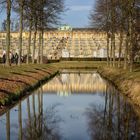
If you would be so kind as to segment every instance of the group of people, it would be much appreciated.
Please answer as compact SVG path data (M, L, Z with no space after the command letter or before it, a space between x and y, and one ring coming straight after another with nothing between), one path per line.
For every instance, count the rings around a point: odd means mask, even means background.
M17 65L18 63L19 56L17 52L15 54L10 51L9 56L9 61L11 66L12 63ZM3 65L4 64L6 63L6 52L4 50L2 58Z

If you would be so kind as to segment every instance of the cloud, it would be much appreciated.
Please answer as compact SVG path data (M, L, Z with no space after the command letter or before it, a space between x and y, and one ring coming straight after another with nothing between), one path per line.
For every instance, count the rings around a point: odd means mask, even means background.
M84 5L86 6L82 5L78 5L76 6L70 6L69 9L71 11L88 11L92 8L91 7L90 5Z

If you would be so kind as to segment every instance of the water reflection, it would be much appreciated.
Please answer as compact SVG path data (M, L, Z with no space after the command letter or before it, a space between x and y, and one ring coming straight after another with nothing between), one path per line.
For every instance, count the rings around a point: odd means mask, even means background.
M3 133L0 134L0 140L6 140L4 139L11 140L17 140L15 139L22 140L59 140L61 137L59 130L59 123L63 120L55 113L57 112L56 108L58 105L59 104L52 105L45 108L47 110L43 112L43 99L42 88L40 88L37 92L36 94L32 94L31 96L27 97L26 102L25 100L22 102L26 103L26 105L24 104L20 101L18 105L12 109L8 111L2 117L1 115L0 121L3 121L7 123L3 125L6 125L6 134L4 137ZM25 109L26 106L27 116L26 114L22 109L22 105ZM0 126L1 130L0 132L5 132L4 131L0 124ZM11 112L14 116L10 118L10 114ZM13 122L13 124L11 124L11 119ZM37 97L37 101L35 97L35 95ZM36 108L38 104L38 108L36 110ZM15 131L18 131L18 133L15 133ZM14 112L18 112L18 114L16 113ZM32 109L32 113L31 111Z
M39 89L22 101L20 101L17 105L0 117L0 140L41 140L140 140L140 119L138 115L134 112L134 106L130 105L125 97L121 96L115 88L106 81L100 77L98 73L90 71L79 72L75 71L63 71L60 75L56 76L53 80L41 87Z
M25 128L23 130L23 139L30 140L59 140L61 137L59 131L59 125L57 125L61 122L61 118L56 114L56 108L57 104L52 106L47 107L45 112L43 112L43 96L42 91L39 90L37 95L37 99L38 105L37 113L36 114L35 101L35 96L36 95L32 94L32 104L33 112L31 115L30 108L30 102L29 98L27 99L28 113L28 117L25 121Z
M47 140L45 139L52 140L58 140L62 137L61 136L59 132L59 122L61 122L61 118L55 114L55 106L51 106L53 107L48 108L44 114L40 112L40 114L36 115L36 118L33 114L32 119L30 122L29 120L25 121L26 125L26 126L23 131L23 139L30 140Z
M106 93L104 94L104 98L105 100L104 105L99 105L91 104L87 109L86 114L88 122L88 130L92 139L99 140L139 140L140 138L140 119L135 113L133 108L134 107L129 104L128 103L124 97L120 96L120 95L116 89L112 86L108 85L108 82L107 84Z
M72 93L89 93L104 92L104 91L106 87L105 80L101 78L101 76L97 73L93 71L65 71L67 70L63 71L62 72L59 76L57 76L51 81L43 86L43 90L46 92L56 92L57 90L58 95L63 96L61 95L65 95L66 96L71 94Z
M10 113L9 110L6 114L6 124L7 136L7 140L10 140Z

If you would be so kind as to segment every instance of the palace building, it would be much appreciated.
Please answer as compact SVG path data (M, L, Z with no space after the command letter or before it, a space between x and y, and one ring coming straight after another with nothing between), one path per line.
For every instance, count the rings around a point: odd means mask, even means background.
M61 58L106 58L107 56L107 40L106 42L107 37L105 32L103 31L98 31L94 29L90 28L73 28L73 29L69 26L65 25L57 29L51 29L47 31L45 31L44 35L44 39L43 56L47 57L49 59L54 60L58 60ZM19 32L12 32L11 35L11 50L14 54L14 52L18 52L19 36ZM27 32L23 32L23 40L22 55L26 55L27 54L28 44L28 39L29 33ZM4 32L0 32L0 54L1 56L4 49L5 51L6 47L6 33ZM39 34L37 34L36 45L35 52L35 56L37 59L40 42L39 44ZM118 55L119 41L118 37L119 37L116 33L116 50L115 54L117 58ZM33 46L33 34L32 32L31 47L31 54L32 56Z

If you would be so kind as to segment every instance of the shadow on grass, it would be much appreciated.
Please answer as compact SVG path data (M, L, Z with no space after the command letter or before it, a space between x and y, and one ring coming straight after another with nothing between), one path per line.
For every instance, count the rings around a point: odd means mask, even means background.
M133 71L135 72L140 72L140 69L136 69L136 70Z
M24 72L34 73L38 73L34 71L24 70Z
M36 70L44 72L49 74L50 76L51 74L51 72L50 72L45 69L40 69L36 68Z
M15 94L12 92L10 92L6 90L0 89L0 93L1 92L8 95L9 96Z
M14 80L6 78L0 78L0 80L8 81L11 82L15 82L22 83L29 86L31 85L21 80Z
M10 73L17 75L24 76L32 78L36 80L40 80L32 76L27 74L24 74L13 72Z

